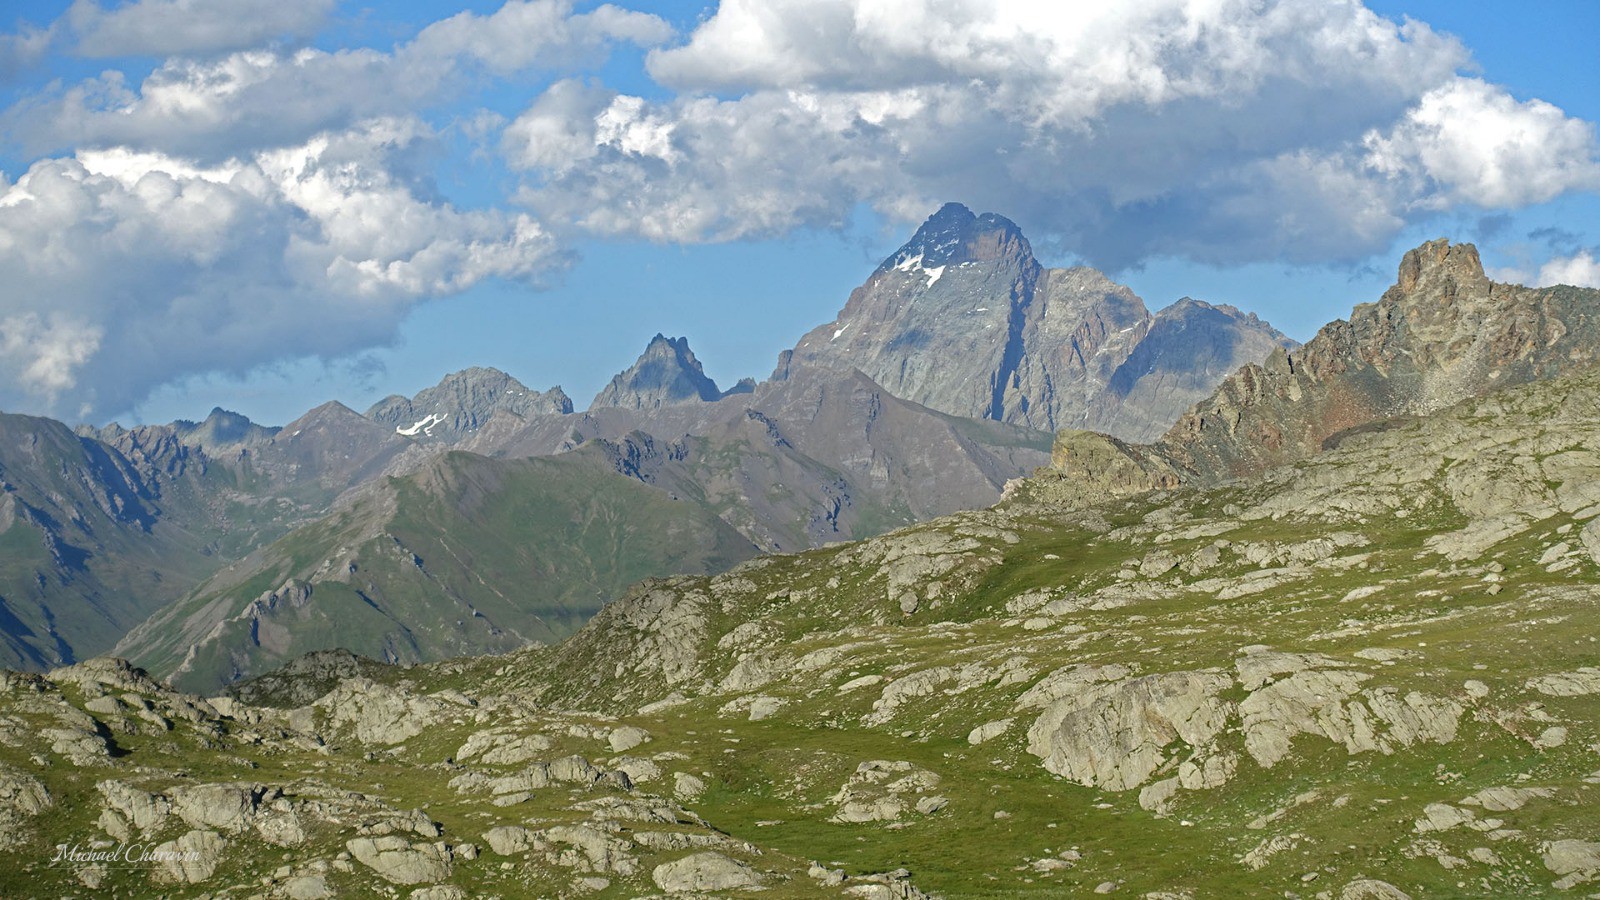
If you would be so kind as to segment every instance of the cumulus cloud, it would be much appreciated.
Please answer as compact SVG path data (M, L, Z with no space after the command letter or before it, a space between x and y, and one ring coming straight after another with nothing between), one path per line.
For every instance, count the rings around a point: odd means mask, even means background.
M1581 287L1600 288L1600 259L1586 249L1571 256L1553 258L1541 266L1537 274L1532 280L1532 285L1539 286L1569 285Z
M1423 180L1413 190L1429 206L1444 208L1463 203L1488 208L1507 208L1546 201L1571 190L1600 187L1600 170L1596 164L1596 138L1593 124L1567 117L1559 108L1539 100L1519 102L1499 88L1477 79L1458 78L1429 92L1387 133L1373 132L1365 138L1367 165L1388 176Z
M119 70L42 94L7 111L0 123L9 141L32 155L74 149L124 146L215 163L255 150L301 144L313 135L376 116L413 114L455 97L476 73L501 77L524 69L568 66L596 58L615 42L659 43L670 35L670 28L656 16L606 6L574 14L571 0L512 0L490 15L463 13L427 26L411 41L387 52L366 48L336 50L253 48L214 58L171 57L134 87Z
M133 150L85 151L72 158L40 160L13 183L0 182L0 268L8 273L0 322L0 407L38 409L66 417L97 418L127 410L160 384L194 372L242 373L266 362L304 356L336 358L391 340L399 323L415 303L492 278L535 280L564 261L549 235L527 214L459 210L423 199L394 173L408 168L394 156L414 152L430 135L416 120L385 118L342 132L319 135L307 143L210 167Z
M324 25L337 0L140 0L108 8L93 0L77 0L65 16L77 38L75 52L88 57L202 55L256 47L276 39L309 37Z
M1380 250L1407 224L1449 208L1509 208L1596 185L1600 154L1592 126L1539 101L1519 101L1491 84L1459 74L1472 60L1461 44L1417 22L1393 23L1352 0L1223 0L1054 5L1007 0L727 0L680 45L651 51L648 71L678 95L653 102L578 83L555 84L505 130L506 159L530 174L522 199L543 215L595 231L671 241L729 240L839 222L863 201L898 220L916 221L943 200L956 199L1009 214L1103 267L1120 268L1159 253L1224 264L1273 258L1299 262L1361 257Z
M432 24L394 50L289 48L275 42L314 33L333 7L331 1L148 0L111 7L81 0L51 30L75 33L80 55L171 54L136 85L116 69L80 83L55 87L6 111L0 121L7 142L38 158L13 182L0 174L0 316L0 405L88 419L126 412L160 385L203 373L239 374L278 360L312 356L333 360L393 341L399 323L416 304L496 278L535 284L569 260L552 235L528 211L462 210L438 198L427 174L443 142L423 116L483 84L525 72L594 62L615 42L660 43L672 33L660 18L607 5L575 13L572 0L511 0L490 14L462 13ZM47 41L21 32L0 49L22 54L20 40Z
M56 28L43 28L27 23L21 23L13 33L0 34L0 86L14 79L23 72L37 65L46 56L56 36Z

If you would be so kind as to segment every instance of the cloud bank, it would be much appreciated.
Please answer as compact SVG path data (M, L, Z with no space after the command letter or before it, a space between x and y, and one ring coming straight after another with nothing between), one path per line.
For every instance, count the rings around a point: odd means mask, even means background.
M1117 269L1157 254L1214 262L1354 260L1382 250L1404 226L1445 210L1513 208L1600 185L1600 148L1592 126L1540 101L1519 101L1489 82L1459 74L1471 64L1463 46L1417 22L1392 23L1353 1L1167 0L1045 8L1019 0L727 0L683 44L651 52L648 71L677 95L653 102L580 83L556 83L509 126L503 141L507 158L531 176L522 200L544 217L602 234L687 242L769 236L800 226L832 226L863 202L898 220L916 221L946 198L1004 211L1100 266Z

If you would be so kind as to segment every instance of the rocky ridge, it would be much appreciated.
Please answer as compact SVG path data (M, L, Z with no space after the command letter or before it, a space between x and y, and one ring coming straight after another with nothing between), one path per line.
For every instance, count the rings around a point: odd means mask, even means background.
M1376 303L1357 305L1349 319L1333 322L1301 349L1276 352L1265 363L1244 366L1175 423L1159 441L1103 454L1096 466L1077 465L1069 474L1059 464L1102 439L1075 433L1058 434L1053 484L1065 503L1105 482L1101 468L1114 465L1129 492L1178 481L1205 484L1251 475L1314 456L1367 429L1398 418L1425 415L1512 385L1553 378L1600 361L1600 291L1563 286L1539 289L1489 282L1473 245L1435 240L1404 254L1397 281Z

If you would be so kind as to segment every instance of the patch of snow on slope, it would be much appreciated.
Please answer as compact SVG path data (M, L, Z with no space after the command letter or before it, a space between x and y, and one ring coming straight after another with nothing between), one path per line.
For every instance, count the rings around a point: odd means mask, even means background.
M415 436L420 432L426 436L432 436L432 428L446 420L442 414L431 414L405 428L397 426L396 431L399 435L411 437Z

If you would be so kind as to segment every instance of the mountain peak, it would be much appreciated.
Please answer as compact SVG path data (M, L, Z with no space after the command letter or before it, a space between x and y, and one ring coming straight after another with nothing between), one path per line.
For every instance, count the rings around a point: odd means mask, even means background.
M933 269L953 264L1001 259L1009 257L1032 258L1031 247L1018 226L1009 219L994 213L975 214L963 204L947 203L926 220L909 241L881 265L879 271L914 268Z
M686 337L670 338L658 332L631 367L617 375L594 399L590 408L614 407L643 410L689 402L719 400L723 395L713 380L704 374L702 365L689 347Z

